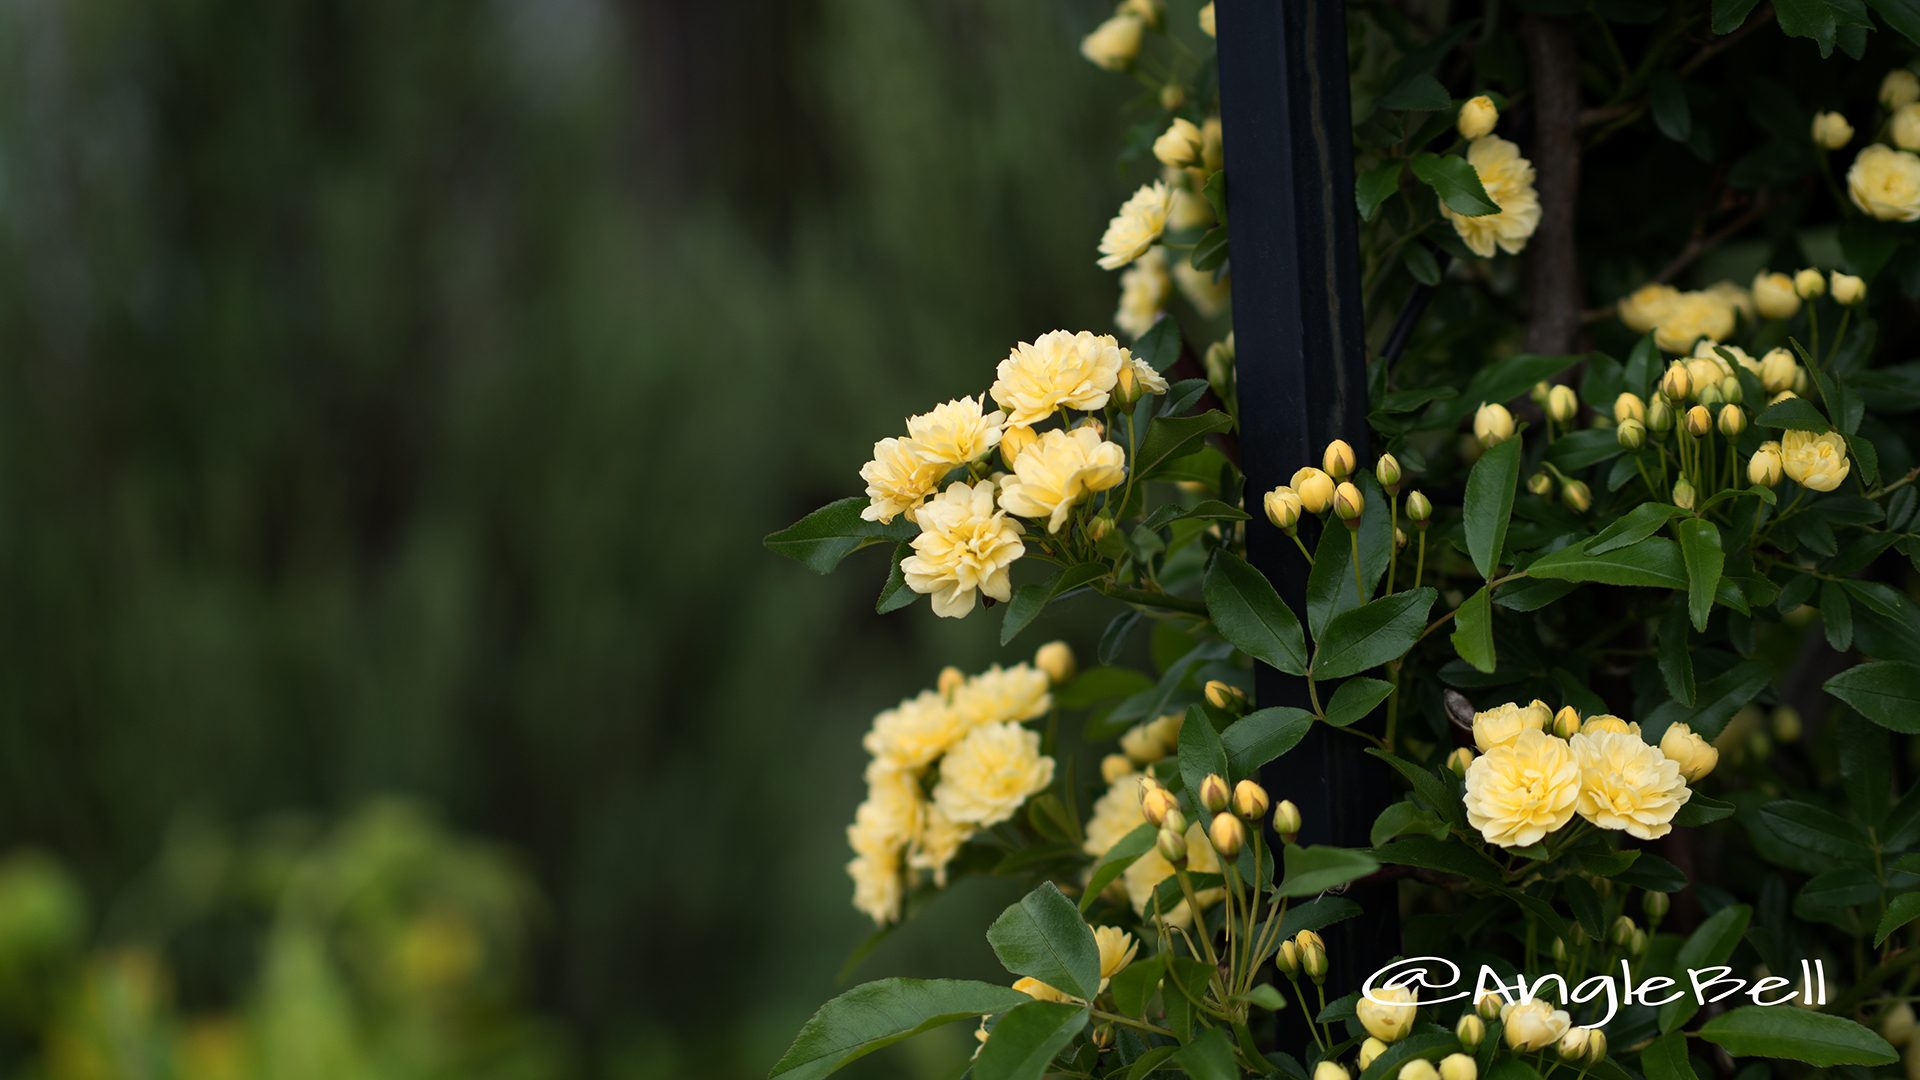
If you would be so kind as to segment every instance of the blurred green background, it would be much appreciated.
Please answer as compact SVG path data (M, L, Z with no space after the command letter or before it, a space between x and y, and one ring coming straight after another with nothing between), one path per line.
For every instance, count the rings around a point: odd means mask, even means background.
M848 905L843 828L861 795L859 734L875 711L929 683L944 662L975 668L998 656L985 623L937 624L923 607L875 618L878 556L823 580L760 549L761 535L858 486L870 444L934 401L983 390L1011 342L1051 329L1109 326L1115 286L1093 263L1099 229L1141 172L1107 169L1135 84L1094 70L1075 49L1106 5L866 0L422 2L23 0L0 8L0 848L0 1075L39 1077L762 1076L869 930ZM990 974L986 943L921 922L886 939L856 974ZM988 886L958 887L937 922L977 927L1005 898ZM870 1060L867 1076L907 1075L953 1046L932 1042Z

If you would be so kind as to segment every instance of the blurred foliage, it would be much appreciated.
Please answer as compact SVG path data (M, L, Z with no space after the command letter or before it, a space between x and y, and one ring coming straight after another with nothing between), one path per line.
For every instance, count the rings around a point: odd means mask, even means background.
M757 1075L832 983L827 975L865 931L846 903L842 827L860 793L814 779L852 774L867 718L949 662L983 663L991 644L978 628L875 621L858 597L765 559L757 538L846 486L878 432L930 398L967 392L1010 342L1062 325L1106 325L1113 297L1093 247L1124 178L1082 167L1107 140L1122 93L1072 51L1094 6L910 5L838 0L720 5L503 0L493 3L87 3L0 6L0 842L58 852L58 864L11 863L0 925L46 924L28 937L77 980L42 1034L12 1026L8 1060L44 1053L47 1076L100 1076L102 1047L161 1058L240 1062L240 1075L419 1075L424 1063L458 1061L463 1075L540 1075L558 1051L484 995L449 1028L361 996L396 982L358 967L418 951L429 967L492 949L428 921L423 945L361 948L312 931L362 918L252 899L253 936L195 929L153 951L180 897L224 874L168 829L185 820L248 823L290 808L339 817L379 793L404 792L518 851L552 909L527 958L532 1007L564 1026L587 1071L684 1076L692 1045L730 1054L701 1075ZM987 969L986 947L905 932L883 946L888 971ZM289 1027L316 1042L305 1072L260 1070ZM163 841L170 890L136 887ZM783 918L757 921L767 881L780 882ZM4 963L0 1000L40 981Z

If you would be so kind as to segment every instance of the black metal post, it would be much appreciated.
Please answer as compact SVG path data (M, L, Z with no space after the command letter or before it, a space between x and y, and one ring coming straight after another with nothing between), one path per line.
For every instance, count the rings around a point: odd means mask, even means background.
M1291 542L1260 515L1261 496L1306 464L1317 465L1328 441L1345 438L1365 463L1371 459L1366 421L1367 385L1356 224L1345 14L1340 0L1216 0L1243 466L1247 477L1249 557L1305 621L1307 566ZM1388 770L1357 741L1318 724L1298 747L1271 765L1262 779L1277 799L1290 798L1300 806L1306 824L1300 842L1367 847L1370 826L1395 789ZM1366 914L1322 932L1329 946L1329 997L1351 991L1399 950L1397 898L1392 883L1356 882L1349 894ZM1255 677L1259 705L1308 705L1304 681L1263 666Z

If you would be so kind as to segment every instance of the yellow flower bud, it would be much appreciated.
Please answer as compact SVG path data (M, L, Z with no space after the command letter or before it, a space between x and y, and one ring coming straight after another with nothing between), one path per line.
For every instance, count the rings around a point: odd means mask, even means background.
M1370 994L1361 996L1355 1003L1356 1018L1370 1035L1388 1044L1396 1043L1410 1034L1416 1021L1417 1011L1415 994L1409 987L1389 985L1374 989Z
M1606 1057L1608 1049L1607 1038L1603 1029L1599 1028L1594 1028L1589 1031L1587 1061L1591 1063L1597 1063Z
M1160 95L1160 102L1162 109L1169 112L1180 108L1186 101L1186 88L1176 83L1168 83L1161 88Z
M1355 453L1349 444L1343 440L1336 439L1327 446L1323 454L1323 470L1336 480L1343 480L1353 472L1356 466Z
M1208 812L1218 814L1228 807L1231 797L1230 790L1225 779L1218 774L1209 774L1202 780L1198 794L1199 802Z
M1733 438L1743 433L1747 426L1746 413L1736 405L1727 405L1720 410L1717 420L1717 428L1721 434Z
M1362 1044L1358 1052L1357 1059L1360 1068L1364 1070L1371 1066L1372 1062L1388 1049L1387 1044L1369 1035Z
M1756 309L1763 318L1774 320L1784 320L1792 317L1799 311L1801 300L1794 287L1793 279L1784 273L1762 271L1753 279L1752 290Z
M1452 751L1446 759L1446 768L1460 778L1464 778L1475 757L1474 751L1465 747L1459 747Z
M1766 442L1749 458L1747 474L1751 485L1771 488L1775 487L1780 483L1783 476L1783 461L1777 442Z
M1245 826L1239 819L1228 813L1220 813L1215 816L1208 830L1209 839L1215 850L1225 857L1231 858L1237 855L1245 844L1246 838Z
M1396 526L1394 529L1394 541L1396 550L1403 550L1409 542L1409 538L1404 529Z
M1547 411L1555 421L1563 423L1571 421L1578 412L1578 398L1573 388L1564 384L1557 384L1550 391L1547 404Z
M1650 891L1644 894L1642 905L1643 911L1650 921L1656 925L1663 919L1670 909L1670 899L1666 893L1654 891Z
M1178 866L1185 862L1187 855L1187 845L1180 833L1164 827L1159 832L1157 840L1158 854L1169 863Z
M1892 141L1899 149L1910 151L1920 149L1920 103L1910 103L1899 108L1894 114L1890 125Z
M1543 470L1530 475L1526 483L1527 490L1532 494L1541 497L1549 496L1553 492L1554 484L1552 476Z
M1672 493L1673 504L1683 510L1693 510L1696 504L1696 492L1694 487L1687 479L1683 478L1674 485Z
M1771 718L1771 726L1774 738L1780 743L1789 745L1798 742L1803 732L1802 718L1798 711L1790 705L1780 705L1774 711Z
M1456 1053L1448 1055L1441 1060L1438 1067L1439 1080L1477 1080L1479 1074L1476 1060L1464 1053ZM1470 1017L1476 1021L1478 1017Z
M1473 422L1474 435L1484 449L1490 449L1514 435L1515 425L1512 415L1503 404L1495 403L1482 403L1477 410Z
M1043 645L1036 651L1034 663L1039 670L1046 674L1052 683L1059 685L1071 679L1076 672L1076 661L1072 648L1064 641L1057 640Z
M1829 150L1836 150L1848 145L1854 134L1853 126L1840 113L1828 111L1817 114L1814 118L1811 130L1811 138L1818 145Z
M1282 941L1274 959L1276 969L1284 976L1291 978L1297 976L1300 970L1300 950L1293 940L1287 939Z
M1199 164L1202 156L1203 138L1200 128L1186 118L1175 118L1166 131L1156 138L1152 147L1153 154L1161 163L1176 168L1189 168Z
M1173 832L1183 837L1187 834L1189 824L1182 811L1175 805L1167 810L1161 823L1161 827L1165 830Z
M1685 363L1681 361L1674 361L1669 367L1662 379L1660 388L1662 393L1669 401L1677 404L1691 397L1693 390L1693 381Z
M1763 386L1770 394L1790 390L1794 384L1798 366L1792 354L1786 348L1774 348L1762 356L1760 377Z
M1646 428L1641 420L1630 417L1620 422L1616 432L1617 443L1624 449L1636 452L1644 446L1646 438Z
M1241 818L1249 822L1257 821L1265 817L1270 807L1270 799L1265 789L1255 781L1244 778L1235 785L1232 802L1233 812Z
M1423 1058L1417 1058L1402 1065L1394 1080L1440 1080L1439 1074L1432 1063Z
M1337 517L1348 524L1349 528L1358 528L1360 518L1364 511L1364 496L1358 488L1350 482L1342 482L1337 487L1334 500L1334 510Z
M1301 949L1301 968L1316 984L1325 980L1328 969L1328 960L1325 948L1317 943Z
M1673 427L1673 410L1667 398L1663 394L1654 398L1649 404L1646 425L1649 431L1662 435Z
M1744 397L1744 390L1738 378L1733 375L1727 375L1720 381L1719 388L1723 400L1727 403L1737 405L1742 404Z
M1036 442L1039 437L1031 426L1011 425L1003 429L999 446L1000 454L1003 462L1008 469L1012 469L1019 454Z
M1610 937L1614 945L1619 946L1629 945L1633 933L1637 928L1631 917L1623 914L1617 917L1612 924L1611 928Z
M1885 109L1892 111L1920 100L1920 82L1913 73L1903 68L1897 68L1888 72L1881 84L1877 98Z
M1351 1080L1351 1074L1346 1068L1333 1061L1321 1061L1316 1065L1312 1080ZM1363 1063L1362 1070L1366 1067Z
M937 678L936 689L941 696L950 698L957 689L966 682L966 675L956 667L949 665L941 670Z
M1568 1029L1558 1042L1556 1051L1561 1060L1571 1062L1583 1062L1587 1059L1591 1029L1583 1027L1575 1026Z
M1796 368L1793 385L1790 390L1797 395L1802 394L1808 389L1809 381L1808 374L1805 368Z
M1263 499L1265 512L1271 523L1284 531L1290 532L1295 529L1302 510L1302 499L1290 486L1281 485L1266 493Z
M1479 95L1470 99L1460 107L1456 125L1460 136L1469 140L1482 138L1494 130L1498 120L1498 110L1491 98L1485 95Z
M1432 508L1430 501L1422 492L1416 490L1410 493L1407 498L1406 508L1409 519L1415 523L1417 527L1424 529L1431 518Z
M1156 786L1143 792L1142 799L1142 813L1147 822L1159 826L1164 824L1170 812L1178 812L1178 800L1171 792L1164 788Z
M1645 401L1636 394L1629 392L1623 392L1616 398L1612 412L1617 423L1631 419L1644 422L1646 411Z
M1551 391L1551 384L1543 380L1534 384L1529 393L1529 399L1544 409Z
M1376 464L1375 475L1384 490L1391 494L1397 494L1402 480L1402 469L1397 459L1391 453L1381 455Z
M1070 1000L1069 995L1047 984L1029 976L1018 979L1011 988L1035 1000L1042 1001L1064 1003Z
M1207 117L1202 124L1203 147L1202 164L1208 171L1218 171L1224 166L1222 119L1216 115Z
M1204 693L1207 702L1216 709L1228 711L1237 711L1243 707L1246 701L1245 692L1223 680L1210 680L1205 684Z
M1564 506L1575 513L1584 513L1592 507L1592 497L1590 487L1583 480L1569 480L1561 489L1561 500Z
M1119 741L1122 751L1136 762L1143 765L1150 764L1166 756L1167 751L1158 737L1144 724L1135 726L1122 734Z
M1297 471L1292 478L1290 485L1298 495L1302 506L1308 513L1323 514L1332 504L1335 492L1335 482L1329 475L1317 468L1306 467Z
M1686 415L1686 427L1688 432L1695 437L1703 437L1713 430L1713 418L1706 405L1697 405L1691 406Z
M1700 405L1710 409L1721 404L1725 401L1723 390L1719 380L1697 384L1696 398Z
M1461 1045L1469 1051L1476 1050L1484 1039L1486 1031L1484 1021L1474 1012L1464 1012L1456 1025L1455 1034Z
M1301 813L1296 805L1290 800L1282 800L1275 806L1273 817L1273 827L1285 843L1293 843L1302 827Z
M1851 306L1859 303L1865 299L1866 291L1865 283L1860 277L1842 273L1836 270L1830 273L1830 285L1831 293L1835 301L1846 306Z
M1141 47L1145 23L1132 13L1121 11L1104 21L1082 40L1081 53L1087 60L1108 71L1121 71L1130 68Z
M1573 735L1579 732L1581 725L1581 720L1577 710L1573 706L1569 705L1561 708L1555 715L1553 723L1553 731L1556 736L1565 739L1571 739Z
M1103 511L1092 518L1087 524L1087 533L1090 540L1097 544L1111 534L1114 528L1114 521L1108 513Z
M1499 993L1491 990L1480 992L1476 997L1474 1003L1474 1010L1477 1015L1484 1020L1492 1020L1500 1017L1505 1002Z
M1104 782L1111 785L1134 772L1134 766L1130 758L1123 754L1114 753L1104 756L1101 762L1101 774Z
M1905 1046L1912 1040L1916 1026L1916 1014L1911 1004L1902 1001L1886 1012L1881 1019L1880 1030L1884 1038L1895 1047Z
M1813 299L1822 296L1826 291L1827 284L1825 276L1817 269L1807 268L1799 271L1795 276L1795 288L1798 295L1804 299Z
M1560 937L1556 937L1550 945L1550 954L1557 965L1565 965L1568 955L1568 949L1566 941Z

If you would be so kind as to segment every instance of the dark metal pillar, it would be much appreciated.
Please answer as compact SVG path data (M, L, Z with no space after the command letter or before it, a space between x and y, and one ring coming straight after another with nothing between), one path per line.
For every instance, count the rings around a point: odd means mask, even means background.
M1340 0L1216 0L1243 466L1246 473L1250 561L1274 582L1281 596L1305 621L1307 566L1291 543L1260 514L1261 496L1305 464L1317 465L1328 441L1344 437L1368 463L1367 392L1350 120L1345 12ZM1388 769L1363 751L1361 742L1318 724L1297 748L1271 765L1262 779L1277 799L1292 798L1306 820L1301 842L1366 848L1370 826L1397 787ZM1330 959L1329 997L1352 991L1400 948L1395 890L1390 883L1356 882L1348 894L1367 914L1324 931ZM1308 705L1304 681L1262 666L1255 677L1258 705Z

